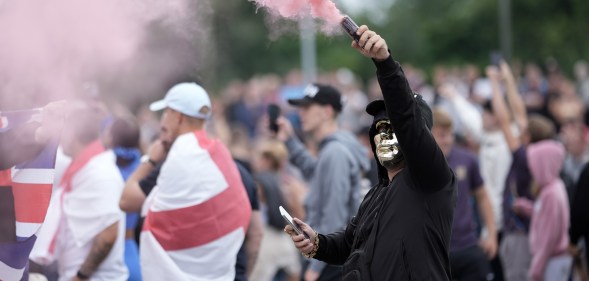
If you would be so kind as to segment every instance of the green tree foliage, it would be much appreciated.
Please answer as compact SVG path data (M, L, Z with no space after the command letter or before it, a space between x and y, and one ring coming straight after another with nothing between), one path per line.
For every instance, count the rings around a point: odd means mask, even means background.
M266 25L267 16L265 12L257 9L255 5L248 1L214 1L214 7L213 24L216 53L216 66L215 73L216 86L221 86L227 81L233 79L247 79L256 74L265 73L276 73L285 74L290 68L299 66L299 42L298 35L286 34L275 41L270 39L270 32Z
M369 25L387 39L392 52L399 60L429 69L436 64L452 64L475 63L482 67L488 63L490 52L499 48L498 0L462 0L444 1L422 0L396 0L386 20L373 23L370 15L354 16L356 23ZM216 85L222 85L228 80L237 78L246 79L257 73L285 73L289 70L300 66L299 38L295 22L290 24L290 31L270 41L270 35L275 28L289 26L289 22L270 23L264 9L257 10L254 4L248 1L214 1L214 31L217 51ZM570 71L572 64L579 59L589 59L589 0L511 0L513 57L525 61L541 62L549 56L556 58L566 71ZM318 69L327 71L347 66L366 80L375 74L371 63L349 48L350 40L345 35L331 36L318 35L317 42Z
M538 60L553 56L569 69L574 61L582 58L589 59L589 20L589 2L581 0L541 1L522 0L513 2L514 18L514 50L515 56L527 60Z
M399 55L420 65L428 66L439 63L458 63L473 62L482 66L488 63L490 51L499 50L499 31L498 0L459 0L449 1L413 0L399 0L392 10L389 25L393 30L391 35L393 48L397 48ZM555 57L560 63L567 72L576 59L589 59L589 38L586 34L589 26L589 2L581 0L544 1L526 0L511 0L512 18L512 37L514 58L525 61L541 62L548 57ZM405 35L406 32L415 33L420 35ZM401 42L407 46L400 46Z

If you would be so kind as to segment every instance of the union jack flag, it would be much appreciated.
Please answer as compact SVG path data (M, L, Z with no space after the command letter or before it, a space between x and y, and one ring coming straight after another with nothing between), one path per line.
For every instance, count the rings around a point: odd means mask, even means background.
M47 144L35 158L16 165L8 170L0 171L0 228L0 276L0 280L9 281L28 280L27 268L29 255L37 238L37 234L45 218L51 197L56 153L58 145L56 141ZM39 109L28 110L7 112L0 112L0 135L33 121L40 113ZM13 140L15 149L18 149L18 140Z

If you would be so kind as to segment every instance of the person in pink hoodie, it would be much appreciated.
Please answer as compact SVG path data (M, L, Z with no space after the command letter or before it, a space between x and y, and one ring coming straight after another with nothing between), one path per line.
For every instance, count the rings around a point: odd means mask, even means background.
M530 280L535 281L564 281L568 280L572 263L572 259L567 252L569 241L568 231L569 227L569 203L565 187L559 176L565 157L565 150L562 144L551 140L547 140L530 145L527 152L528 161L533 179L538 188L539 194L535 203L526 199L519 199L514 203L514 208L517 213L531 216L531 223L529 235L529 239L532 261L528 273Z

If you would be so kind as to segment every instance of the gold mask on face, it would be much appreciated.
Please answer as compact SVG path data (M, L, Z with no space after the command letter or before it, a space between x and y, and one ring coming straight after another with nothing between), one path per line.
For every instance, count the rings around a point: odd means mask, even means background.
M386 120L382 120L376 123L376 127L377 133L374 138L375 143L376 147L376 155L380 163L386 168L390 169L395 167L403 160L403 156L400 150L399 143L396 136L393 131L390 121Z

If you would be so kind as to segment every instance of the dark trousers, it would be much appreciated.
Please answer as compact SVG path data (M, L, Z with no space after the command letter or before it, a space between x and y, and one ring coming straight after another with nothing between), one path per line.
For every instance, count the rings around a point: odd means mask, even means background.
M326 265L328 266L325 266L320 275L318 279L318 281L340 281L342 278L342 267L340 266ZM309 261L305 260L302 267L301 280L304 281L304 274L307 269L309 266Z
M485 281L492 276L489 262L485 254L478 245L474 245L465 249L450 252L451 273L454 280L461 281Z
M493 273L493 281L504 281L503 270L500 258L499 251L499 245L501 245L502 238L502 234L500 231L498 234L498 247L496 256L490 261L491 268Z
M11 187L7 186L0 186L0 243L12 243L16 241L15 208L14 203L14 199Z

